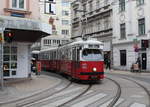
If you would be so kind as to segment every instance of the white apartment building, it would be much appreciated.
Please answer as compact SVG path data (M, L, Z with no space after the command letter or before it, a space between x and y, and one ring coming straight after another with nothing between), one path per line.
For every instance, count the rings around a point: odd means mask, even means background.
M51 41L53 36L55 40L56 38L62 40L63 37L65 41L66 40L69 40L71 36L71 16L70 12L71 14L70 7L70 1L68 0L40 0L40 12L41 20L52 25L52 35L51 35L48 37L42 39L41 44L41 48L47 48L48 46L48 45L47 43L51 43L50 42L43 42L45 41ZM49 44L50 47L51 45L52 47L52 44ZM46 43L45 45L44 43L45 43ZM48 39L49 37L49 40ZM47 47L44 47L45 46Z
M113 4L112 2L113 12L113 55L114 61L113 59L114 68L118 69L129 70L133 62L134 64L139 56L140 60L141 60L141 69L144 70L150 70L150 49L149 47L143 48L142 44L144 43L140 40L145 40L147 41L146 45L148 46L150 37L150 15L149 11L150 7L150 0L114 0ZM137 51L135 53L135 48L134 50L135 45L137 47Z
M112 47L111 48L112 34L112 8L111 6L112 0L73 0L72 4L71 2L72 12L72 39L78 37L82 37L83 35L89 37L97 38L99 41L103 41L104 43L104 56L106 60L108 58L112 60L112 55L111 51Z

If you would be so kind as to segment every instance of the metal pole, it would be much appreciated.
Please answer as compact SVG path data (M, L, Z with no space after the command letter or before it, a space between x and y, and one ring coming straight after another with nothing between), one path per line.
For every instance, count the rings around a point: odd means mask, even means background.
M0 44L0 67L1 81L1 89L2 91L4 87L3 74L3 40L2 41ZM4 39L3 34L4 30L2 29L0 32L2 35L1 34L2 38L2 39Z

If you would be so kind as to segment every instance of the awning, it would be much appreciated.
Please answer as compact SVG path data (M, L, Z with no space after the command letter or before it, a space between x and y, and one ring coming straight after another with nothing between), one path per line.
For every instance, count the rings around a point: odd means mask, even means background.
M5 30L11 30L14 34L15 35L13 40L15 41L26 42L34 42L41 38L46 36L52 34L52 26L48 24L44 23L43 23L39 21L23 18L14 17L10 16L1 16L0 14L0 28L5 28Z
M52 26L48 24L38 21L25 18L21 18L9 16L1 16L0 14L0 27L4 27L10 29L26 30L39 31L40 31L48 35L52 34Z

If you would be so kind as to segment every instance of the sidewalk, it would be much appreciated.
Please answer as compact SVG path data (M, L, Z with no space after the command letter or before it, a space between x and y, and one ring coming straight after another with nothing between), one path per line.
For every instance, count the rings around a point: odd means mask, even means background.
M2 103L10 101L15 100L29 96L35 94L39 93L52 87L60 83L61 81L62 80L49 76L43 75L35 76L37 75L32 75L32 79L29 78L25 79L14 79L13 81L11 80L6 81L4 85L4 91L0 90L0 103Z
M149 76L148 75L150 76L150 72L141 72L143 71L139 72L134 72L122 70L118 70L110 69L112 70L106 69L105 68L105 72L108 73L112 73L116 74L114 73L119 74L132 75L138 74L143 75Z

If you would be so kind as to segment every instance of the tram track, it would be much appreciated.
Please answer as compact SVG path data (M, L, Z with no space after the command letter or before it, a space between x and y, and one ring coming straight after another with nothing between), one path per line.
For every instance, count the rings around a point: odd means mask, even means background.
M113 82L117 85L118 89L116 94L113 99L109 104L108 107L113 107L119 99L121 95L121 87L119 83L115 80L114 80L111 78L107 77L105 78Z
M88 91L89 91L92 86L93 85L89 85L83 92L73 98L66 102L58 106L58 107L62 107L71 102L79 98L83 95Z
M144 89L147 94L149 99L149 103L148 107L150 107L150 90L149 92L148 88L145 87L145 86L138 82L132 79L130 79L126 77L121 77L127 80L129 80L135 83L139 86Z
M8 107L22 107L26 105L28 105L40 100L48 97L62 91L66 89L73 84L71 83L73 82L69 82L64 85L63 83L65 83L63 82L67 80L65 79L63 79L60 83L55 86L43 91L29 96L22 98L21 98L14 100L2 103L0 103L0 106L3 107L7 106ZM57 89L58 88L58 90L54 90Z
M137 85L137 86L139 86L141 89L143 89L146 94L148 98L148 102L149 104L148 103L146 107L150 107L150 92L149 89L146 86L142 85L142 83L140 83L139 81L137 82L137 80L130 77L126 77L126 76L121 76L119 78L124 79L124 80L127 80ZM116 100L114 104L119 100L119 98L118 99L116 98ZM118 78L118 76L115 75L114 73L113 76L114 76ZM107 107L113 107L113 105L111 105ZM112 79L112 80L114 80ZM122 96L120 95L120 96ZM108 79L108 78L107 78ZM116 80L115 80L116 81ZM120 83L119 83L120 84ZM121 87L120 87L121 88ZM113 102L113 101L112 101ZM111 104L111 103L110 103ZM113 104L113 103L112 103Z
M46 98L33 103L27 104L29 105L25 105L22 107L37 107L47 105L46 103L50 101L52 100L50 99L55 99L55 96L61 95L62 93L66 93L64 92L68 90L63 90L61 91L56 94L55 94L52 96ZM64 107L69 103L73 101L78 99L79 98L87 92L89 91L92 86L93 85L88 85L86 88L84 87L85 88L84 91L82 87L83 92L82 90L81 94L79 91L79 94L75 95L71 98L66 101L65 101L62 103L58 105L56 105L54 106L57 107ZM82 88L80 87L76 87L76 89ZM51 107L52 106L52 107L55 105L49 105Z

